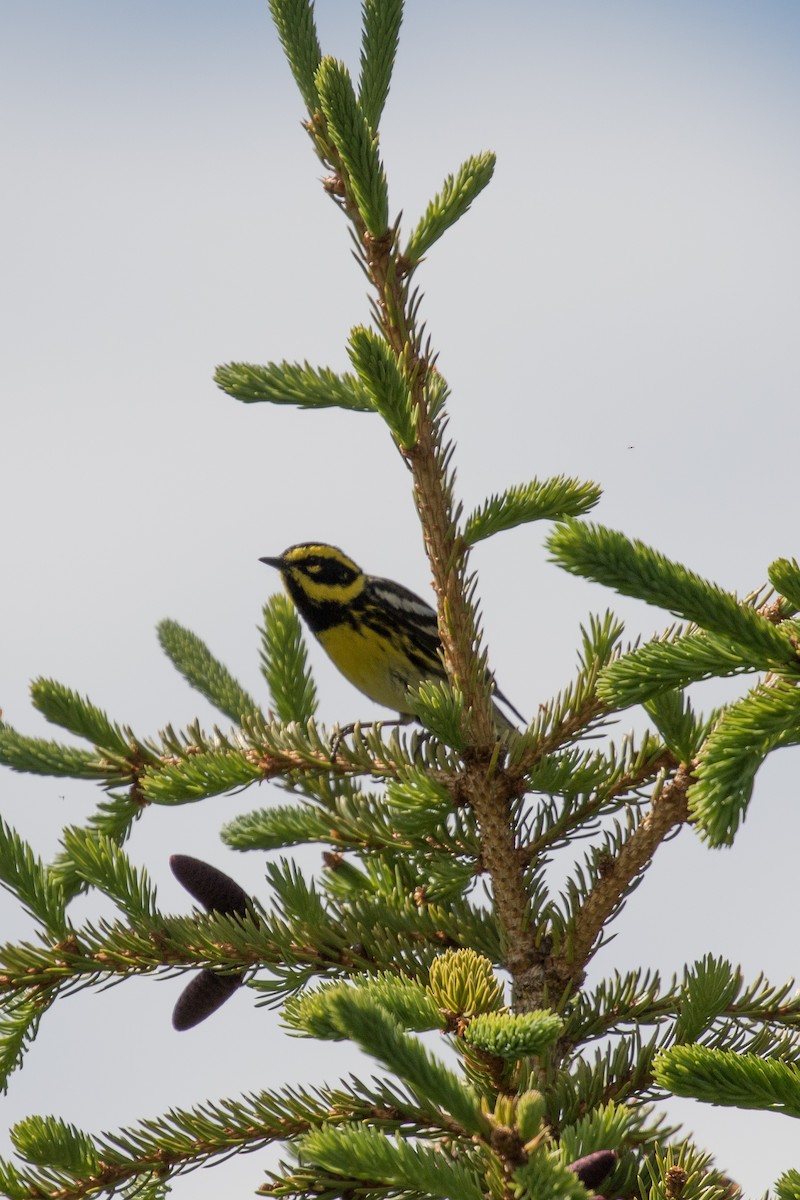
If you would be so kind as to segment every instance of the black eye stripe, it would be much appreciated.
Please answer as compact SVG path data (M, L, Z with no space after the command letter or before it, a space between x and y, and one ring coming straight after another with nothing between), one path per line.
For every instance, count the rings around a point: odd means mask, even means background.
M331 558L310 556L306 559L293 565L314 581L334 585L348 585L358 578L358 572L345 564Z

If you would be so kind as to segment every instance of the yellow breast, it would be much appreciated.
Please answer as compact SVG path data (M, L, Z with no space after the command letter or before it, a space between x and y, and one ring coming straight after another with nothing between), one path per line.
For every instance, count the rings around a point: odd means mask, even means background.
M389 643L369 630L361 632L348 625L338 625L318 634L319 641L340 672L358 689L372 700L397 712L406 714L410 713L407 695L408 686L417 684L422 681L409 676L409 665L405 657Z

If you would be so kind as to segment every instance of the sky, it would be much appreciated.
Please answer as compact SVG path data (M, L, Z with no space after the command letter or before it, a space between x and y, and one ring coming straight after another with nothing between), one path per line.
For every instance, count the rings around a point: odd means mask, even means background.
M4 517L0 702L5 719L26 734L60 737L29 704L28 683L41 674L71 686L142 735L216 716L173 670L156 644L155 623L167 616L194 630L252 693L262 696L256 627L274 580L257 560L302 539L334 541L366 568L425 593L430 583L406 473L377 417L237 404L212 384L219 362L298 359L345 370L347 332L370 316L342 217L322 192L297 93L263 1L5 0L0 55L3 263L0 284L3 330L0 473ZM742 596L762 584L776 556L800 556L796 495L800 231L800 7L790 2L469 3L409 1L381 137L392 210L408 233L442 182L470 153L496 151L497 174L470 214L434 248L419 275L425 319L449 386L460 496L467 510L509 484L562 473L595 480L605 491L595 519L645 541ZM9 1146L4 1130L26 1114L50 1112L89 1130L113 1129L175 1106L349 1072L351 1052L286 1038L276 1017L243 991L193 1033L173 1034L169 1015L183 981L141 979L104 991L84 991L55 1007L0 1107L0 1154ZM667 974L711 951L779 984L797 972L796 863L800 750L783 750L760 771L749 815L733 850L708 852L688 829L664 848L592 968L594 978L644 965ZM503 692L529 713L573 676L580 622L610 606L625 618L630 638L663 629L668 616L563 573L547 561L543 525L508 532L475 550L487 644ZM127 847L153 877L165 912L191 908L167 867L171 852L207 858L266 900L262 855L230 852L217 838L223 823L274 799L267 786L199 805L147 811ZM670 1108L753 1197L800 1160L796 1121L684 1102ZM63 825L83 821L99 798L87 784L0 773L0 812L48 859ZM246 1156L175 1182L179 1200L255 1190L269 1156ZM323 49L358 69L359 4L319 0L317 15ZM378 717L313 649L323 720ZM30 932L4 893L0 910L3 940ZM742 682L698 689L701 708L739 694Z

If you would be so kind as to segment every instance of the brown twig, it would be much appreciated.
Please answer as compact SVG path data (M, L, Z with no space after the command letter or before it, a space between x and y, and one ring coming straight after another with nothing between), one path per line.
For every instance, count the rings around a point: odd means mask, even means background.
M681 765L653 800L649 811L615 856L611 858L577 915L571 956L573 971L581 973L596 948L598 936L630 887L650 862L657 848L672 829L688 821L687 791L693 780L690 768Z
M447 470L451 447L441 442L441 431L429 414L425 400L425 386L431 367L409 305L407 273L397 248L396 228L377 239L370 235L352 200L350 183L339 159L332 154L330 158L336 169L336 186L326 183L327 191L335 190L352 221L366 271L377 292L377 315L387 342L403 361L417 414L417 442L403 454L413 474L414 493L438 600L439 624L445 667L464 695L468 746L462 772L454 786L460 798L473 805L481 837L481 859L491 879L498 915L508 946L507 965L514 976L528 970L537 955L529 923L529 902L522 865L518 858L511 812L511 798L518 786L517 777L505 780L503 768L492 761L496 738L493 707L479 650L480 636L473 608L468 599L467 548L458 533L452 493L452 479Z

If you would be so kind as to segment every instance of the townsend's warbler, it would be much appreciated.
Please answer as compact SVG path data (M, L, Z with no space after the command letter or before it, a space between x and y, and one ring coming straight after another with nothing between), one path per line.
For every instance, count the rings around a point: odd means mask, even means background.
M390 580L367 575L337 547L321 543L303 543L289 547L280 557L264 557L259 560L278 569L288 592L304 620L341 673L372 700L410 719L409 688L415 688L425 681L446 679L435 611L429 604L406 588ZM514 727L495 704L496 720L500 731ZM496 688L494 693L522 722L524 718Z

